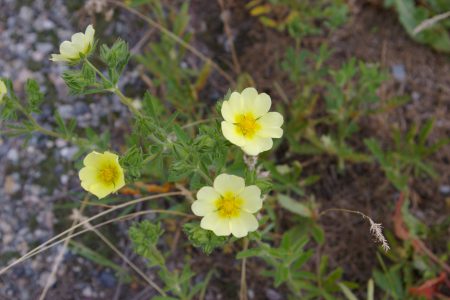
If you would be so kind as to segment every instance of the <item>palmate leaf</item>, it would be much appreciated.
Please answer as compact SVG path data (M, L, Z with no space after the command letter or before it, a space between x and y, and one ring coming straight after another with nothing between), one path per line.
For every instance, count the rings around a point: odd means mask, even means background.
M143 221L144 222L134 224L129 230L129 235L133 243L134 248L136 253L144 257L149 260L150 265L157 265L161 266L165 264L165 260L164 257L159 250L157 250L156 246L160 237L164 232L161 228L160 224L155 224L147 220Z
M228 242L228 237L216 236L213 232L209 230L205 230L201 228L199 222L193 222L183 225L183 230L186 234L189 240L196 247L200 248L206 254L211 254L214 249L218 247L222 247L226 243Z
M109 78L114 86L118 81L120 76L127 64L130 58L130 54L127 43L120 39L118 39L113 45L112 47L108 47L107 45L103 44L100 48L100 56L103 62L108 65L108 70Z

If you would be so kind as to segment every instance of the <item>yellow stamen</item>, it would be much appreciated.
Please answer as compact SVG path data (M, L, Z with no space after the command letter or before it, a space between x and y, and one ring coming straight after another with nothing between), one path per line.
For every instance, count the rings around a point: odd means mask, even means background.
M215 207L216 205L218 215L223 218L231 218L239 216L240 213L243 200L235 195L234 193L230 192L229 192L219 198L215 201Z
M247 138L252 138L261 127L257 120L251 112L247 113L236 116L235 121L236 129L238 133L239 134Z
M118 172L117 167L116 167L112 165L106 165L98 171L98 178L105 183L110 184L115 182L118 176Z

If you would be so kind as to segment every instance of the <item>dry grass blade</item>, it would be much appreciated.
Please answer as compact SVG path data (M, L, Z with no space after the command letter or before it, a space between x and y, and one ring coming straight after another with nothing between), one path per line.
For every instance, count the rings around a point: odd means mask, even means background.
M437 23L449 17L450 17L450 11L448 11L448 12L437 15L429 19L425 20L418 25L413 31L414 36L415 35L426 29L430 28L431 27Z
M66 251L68 244L70 241L70 239L66 239L64 243L63 247L59 252L53 264L51 272L48 278L47 279L45 286L39 298L39 300L44 300L50 288L55 277L55 275L60 264ZM88 198L87 194L84 198L80 208L80 213L82 213L86 206L88 202ZM79 220L78 219L74 219L71 227L73 227L77 224ZM68 234L68 235L72 235L74 230L71 230Z
M90 225L94 228L98 228L117 221L121 221L133 218L138 216L147 214L152 213L161 213L181 216L195 218L195 216L187 214L181 212L164 210L160 209L156 209L152 210L147 210L129 214L119 217L114 218L110 220L94 225ZM29 256L22 260L23 261L34 256L39 254L59 244L64 242L69 239L71 239L87 232L91 231L91 229L85 229L67 236L50 244L45 246L38 250L30 254ZM8 266L13 268L13 265Z
M121 204L113 207L109 209L91 217L89 219L85 220L74 226L73 226L42 244L38 246L21 257L12 263L5 267L0 270L0 275L7 271L11 268L27 259L32 256L34 256L35 252L38 252L47 245L51 243L61 237L67 234L71 231L85 225L85 224L101 217L119 209L142 202L148 200L156 199L171 196L182 195L182 192L172 192L144 197Z
M166 294L162 288L160 287L152 280L141 270L125 255L117 248L99 231L95 228L88 222L85 225L86 229L87 229L94 232L100 239L122 259L137 273L151 286L161 294L161 295L166 296ZM79 219L80 221L88 219L80 214L82 213L78 211L79 215Z

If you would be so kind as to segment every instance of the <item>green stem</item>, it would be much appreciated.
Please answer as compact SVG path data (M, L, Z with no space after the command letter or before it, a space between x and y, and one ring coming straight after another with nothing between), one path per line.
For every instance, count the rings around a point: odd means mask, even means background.
M111 87L110 91L117 95L122 103L128 107L133 114L137 116L142 117L142 115L140 111L135 108L132 102L132 99L127 97L116 87L112 88Z
M86 143L86 141L78 138L67 136L51 130L49 130L41 126L31 114L17 101L15 101L16 106L21 113L30 121L34 128L34 131L40 132L43 134L56 138L62 139L76 144L80 146Z
M204 178L206 182L212 186L213 184L213 182L209 175L204 172L200 167L197 167L196 171Z
M134 115L142 117L142 114L134 107L132 103L132 99L128 98L115 86L107 90L117 95L122 103L123 104L127 106ZM96 67L87 59L84 59L85 63L91 67L100 77L100 78L111 86L113 86L113 83Z
M143 160L142 164L145 164L151 161L157 157L160 153L158 152L159 153L155 153L147 157L147 158Z
M111 83L111 81L107 78L104 75L99 69L98 71L98 68L93 65L86 57L84 60L86 64L90 66L105 82Z

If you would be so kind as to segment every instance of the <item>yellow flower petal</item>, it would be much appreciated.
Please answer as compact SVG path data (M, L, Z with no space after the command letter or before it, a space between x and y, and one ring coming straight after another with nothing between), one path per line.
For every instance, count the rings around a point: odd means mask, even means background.
M246 87L241 93L241 97L242 97L247 101L251 101L255 99L258 95L258 93L256 89L252 87Z
M243 190L245 186L245 182L243 178L234 175L222 174L218 176L217 176L215 180L213 185L215 190L222 195L224 195L229 192L233 192L237 195Z
M224 101L221 108L221 113L225 120L226 121L230 123L233 123L234 121L234 112L232 108L231 107L230 101Z
M103 154L103 158L107 160L115 161L117 164L119 160L119 156L115 154L108 151L105 151Z
M238 112L243 111L244 107L244 104L242 100L241 94L237 92L233 92L230 96L228 102L230 106L230 108L233 112L235 114ZM234 117L233 120L230 122L234 122Z
M212 187L206 186L208 187L202 187L197 193L197 199L200 200L208 202L213 202L219 198L220 196L220 194Z
M241 147L245 145L247 141L246 140L244 136L238 134L236 126L231 123L222 120L221 124L222 132L226 139L230 141L232 143L236 145Z
M77 55L78 57L81 52L83 54L87 52L89 45L89 43L83 33L77 33L72 36L72 45L74 49L76 49Z
M62 56L68 59L72 59L77 58L79 57L77 49L76 49L72 43L68 41L64 41L60 46L60 52Z
M85 33L81 33L81 32L73 34L70 41L65 41L61 43L60 48L60 54L52 54L51 60L57 62L61 61L70 62L75 62L81 58L81 55L88 55L92 48L94 41L94 35L95 31L90 24L86 29Z
M7 88L4 82L0 80L0 105L4 97L7 93Z
M191 206L191 209L195 215L200 216L205 216L215 211L216 208L213 202L210 202L202 200L197 200L196 202L195 200Z
M90 167L85 167L81 169L79 173L79 177L81 181L83 188L88 189L89 187L97 182L97 169Z
M119 159L117 155L107 151L103 153L100 153L93 151L86 156L83 162L85 167L80 170L79 175L81 185L84 189L100 198L102 198L122 188L125 184L124 172L119 163Z
M115 191L114 188L114 186L101 183L97 183L95 184L94 184L89 187L89 191L100 199L105 197L111 193Z
M259 120L261 124L266 127L281 127L284 121L284 119L282 115L280 113L276 112L268 112L268 113L261 117Z
M248 186L244 188L244 189L239 195L239 197L244 200L243 201L242 209L249 213L254 213L260 210L262 206L261 191L256 185L251 185L253 186Z
M86 42L90 43L92 47L92 45L94 40L95 31L92 25L90 23L86 29L85 34Z
M242 212L240 216L236 218L230 220L230 230L233 235L234 236L238 238L244 237L245 236L250 232L255 231L258 227L258 222L256 218L251 214L246 212Z
M215 235L220 236L225 236L230 235L231 232L230 227L230 223L228 219L224 219L220 218L217 214L213 212L203 217L200 224L201 228L213 231Z
M98 152L94 151L93 151L90 153L84 158L83 163L86 166L90 167L95 168L99 167L101 158L102 158L102 154Z
M59 54L52 54L52 56L50 60L54 61L55 62L65 62L69 61L68 59L63 56Z
M116 180L114 182L114 192L118 191L118 190L124 186L125 186L125 178L123 170L118 163L119 168L118 169L118 174Z
M272 103L269 95L265 93L262 93L258 95L254 101L253 105L250 109L254 114L256 117L260 117L265 115L266 114L267 114L270 109Z
M221 112L225 121L221 122L221 127L224 137L232 143L242 148L243 151L250 155L257 155L272 148L273 144L272 138L280 138L283 134L281 127L283 123L283 119L282 115L276 112L269 112L272 103L269 95L265 93L258 94L257 90L251 87L243 90L242 93L233 92L228 101L224 101Z
M273 145L273 142L271 138L265 138L257 136L257 137L253 138L251 142L246 143L242 148L242 149L246 154L254 156L258 155L260 153L271 149Z

